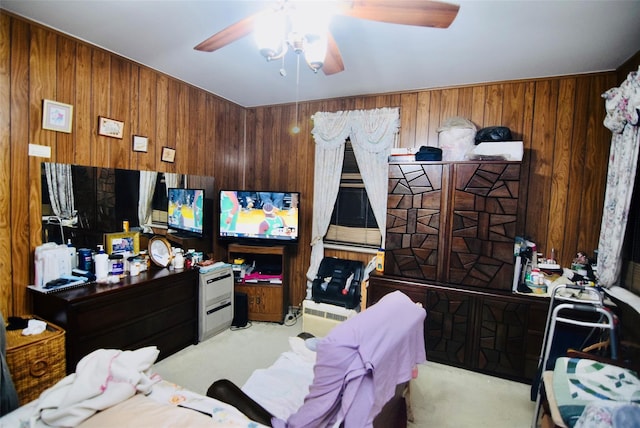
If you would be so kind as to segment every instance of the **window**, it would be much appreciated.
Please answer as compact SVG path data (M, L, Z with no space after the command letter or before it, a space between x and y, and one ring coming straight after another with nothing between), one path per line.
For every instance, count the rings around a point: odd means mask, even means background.
M348 139L345 146L345 153L340 186L325 242L329 243L378 249L381 243L381 235L366 192L357 164L351 143Z
M167 194L167 189L163 173L157 173L156 184L152 202L152 224L167 224L168 217L167 210L168 205Z

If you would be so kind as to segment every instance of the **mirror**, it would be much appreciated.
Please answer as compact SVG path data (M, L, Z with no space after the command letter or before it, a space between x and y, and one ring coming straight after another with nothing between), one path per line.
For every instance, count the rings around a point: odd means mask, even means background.
M166 229L167 187L180 187L195 186L205 189L205 199L212 201L214 197L214 177L157 173L155 181L151 204L153 209L152 224L142 228L138 216L138 202L140 198L140 181L141 171L120 169L49 163L42 163L42 242L66 243L70 238L76 248L93 248L102 243L104 233L123 232L123 222L128 222L129 230L152 233L151 225L155 229ZM211 227L213 211L207 214L209 228ZM211 236L210 228L207 235Z

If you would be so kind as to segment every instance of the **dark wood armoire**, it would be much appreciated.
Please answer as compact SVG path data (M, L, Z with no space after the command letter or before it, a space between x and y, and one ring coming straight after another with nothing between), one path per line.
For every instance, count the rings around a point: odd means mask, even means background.
M516 380L530 381L534 378L544 331L548 302L542 298L512 293L514 266L514 251L520 183L520 163L500 161L465 161L461 162L389 162L389 175L385 261L384 274L371 276L367 294L368 304L372 304L389 292L399 289L426 307L428 314L425 323L425 338L428 360L439 362Z

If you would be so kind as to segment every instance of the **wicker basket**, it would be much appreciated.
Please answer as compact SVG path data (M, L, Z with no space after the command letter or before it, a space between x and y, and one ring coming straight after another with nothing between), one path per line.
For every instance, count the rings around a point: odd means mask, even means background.
M53 385L66 376L65 333L62 328L47 322L47 329L42 334L24 336L21 329L7 331L6 357L11 376L16 388L21 405L38 398L41 392ZM23 316L23 318L39 318L31 316Z

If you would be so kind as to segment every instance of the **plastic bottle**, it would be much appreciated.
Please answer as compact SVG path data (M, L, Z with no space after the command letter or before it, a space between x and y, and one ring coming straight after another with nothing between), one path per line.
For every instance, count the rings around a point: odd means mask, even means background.
M71 268L74 269L78 267L78 254L70 239L68 239L67 246L69 251L69 255L71 262Z
M78 267L83 270L90 272L95 273L93 264L92 253L90 249L86 248L82 248L78 250L79 254L79 263Z
M106 279L108 275L108 255L104 251L103 245L98 245L98 252L95 256L95 268L96 280Z
M122 278L124 275L124 262L122 254L111 254L109 257L110 271L110 275L115 276Z
M185 261L183 254L182 249L178 248L175 249L174 258L174 268L179 270L184 268L184 259Z
M132 258L129 265L130 267L130 276L135 276L139 275L140 271L140 262L136 258Z
M385 271L384 270L384 259L385 253L383 248L379 248L377 252L376 259L376 271L381 272Z
M150 267L150 259L148 255L148 251L146 250L141 250L139 256L141 259L140 272L147 271Z

